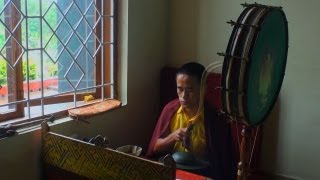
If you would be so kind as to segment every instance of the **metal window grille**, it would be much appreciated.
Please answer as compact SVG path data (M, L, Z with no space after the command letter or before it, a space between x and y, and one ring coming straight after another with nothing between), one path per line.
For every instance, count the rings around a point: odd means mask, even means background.
M22 104L24 108L25 117L41 116L58 111L83 105L83 101L77 98L79 94L87 94L99 92L99 100L114 97L114 78L113 73L114 63L114 18L114 4L113 0L0 0L0 83L1 87L0 92L7 88L7 94L0 95L0 114L4 114L15 109L18 104ZM47 104L44 102L54 98L60 98L65 95L73 97L71 102L57 105L59 103ZM105 60L108 60L109 65L109 69L105 69ZM106 97L105 88L110 88L110 93ZM20 81L23 82L22 89L17 88ZM109 74L110 79L106 80L105 74ZM4 76L1 77L1 66L3 71ZM34 88L35 82L38 82L38 87ZM36 106L31 105L35 102L39 104ZM20 71L20 75L15 74L16 71ZM23 93L23 98L18 98L22 95L18 93Z

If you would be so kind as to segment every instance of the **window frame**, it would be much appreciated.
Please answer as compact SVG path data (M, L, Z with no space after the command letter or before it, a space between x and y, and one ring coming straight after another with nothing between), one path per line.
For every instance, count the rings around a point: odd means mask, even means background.
M113 13L110 15L104 15L101 21L97 23L96 34L104 36L98 38L103 38L104 43L100 51L95 57L95 59L101 59L96 61L95 70L95 86L103 85L99 88L97 87L91 89L95 89L95 93L89 93L94 96L97 101L101 101L105 100L105 97L112 98L117 98L117 83L116 79L117 69L117 53L118 49L117 46L118 16L118 4L117 0L110 0L106 2L103 0L92 0L94 1L99 12L101 12L102 3L104 6L104 11ZM15 75L16 81L16 89L15 92L11 92L16 95L16 110L12 112L5 113L1 113L0 119L0 123L3 122L15 119L23 120L34 119L34 117L25 117L25 107L30 107L39 105L43 106L51 104L55 104L67 102L73 102L76 105L73 108L83 106L81 105L77 107L75 101L77 102L83 100L84 96L88 95L88 93L75 94L76 91L70 94L58 95L49 98L42 96L40 100L29 99L26 101L24 101L23 80L22 63L18 63L20 64L13 70ZM65 110L53 113L51 115L59 116L63 116L67 115L68 108ZM18 39L22 40L21 27L21 23L19 30L15 32ZM101 34L102 25L103 23L103 29L111 29L107 31L112 34ZM103 18L109 18L114 20L112 21L105 20L102 24ZM15 89L15 88L9 88L9 83L7 83L8 87L8 92ZM8 0L14 2L19 1L19 7L21 0ZM107 37L111 37L111 41L106 42ZM47 114L43 114L43 110L41 116L47 116ZM107 81L111 85L105 85ZM16 14L12 14L12 16L16 17ZM102 67L105 70L103 74ZM44 79L42 79L41 82L42 84ZM104 22L111 22L108 24ZM112 6L108 6L109 3ZM44 15L41 15L43 19ZM104 83L101 83L103 79ZM29 105L26 105L28 101ZM104 59L101 58L103 55ZM96 41L96 46L98 44ZM14 50L12 51L19 52ZM27 83L29 82L27 79ZM111 57L108 59L106 58Z
M8 93L8 95L11 91L14 97L8 97L8 102L10 98L11 99L15 99L17 101L22 100L24 97L23 92L20 91L22 90L23 91L22 74L22 63L18 63L15 68L16 69L12 70L7 66L7 77L9 73L15 80L15 84L8 83L9 81L7 81L7 87ZM12 119L20 117L24 112L24 108L23 104L19 103L21 104L15 104L15 110L9 112L5 114L1 114L0 118L0 122L5 120L8 119ZM9 17L15 17L13 18L5 18L5 23L7 24L11 24L11 26L15 26L19 23L18 22L16 17L19 17L18 19L20 19L20 17L17 12L18 11L13 8L9 10L12 12L9 12L11 16ZM21 39L21 28L19 28L13 33L13 37L17 39ZM16 46L12 46L12 51L17 53L12 55L16 56L19 52L20 54L21 52ZM20 8L20 3L17 3L15 7ZM5 16L7 16L8 11L4 11ZM9 53L10 50L7 49L6 48L6 52ZM5 34L6 38L8 36L7 31ZM13 1L17 1L21 2L18 0L11 0ZM8 76L7 79L8 80Z

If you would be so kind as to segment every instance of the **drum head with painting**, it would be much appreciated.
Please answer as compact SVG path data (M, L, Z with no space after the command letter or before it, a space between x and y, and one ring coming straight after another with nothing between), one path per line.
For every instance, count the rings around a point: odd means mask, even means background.
M222 94L222 102L224 110L229 114L239 117L248 125L256 125L262 123L272 109L278 96L282 83L285 71L287 58L288 40L288 34L287 21L284 13L281 8L273 8L261 6L257 7L253 6L245 9L238 19L238 23L253 25L257 27L251 27L235 26L229 41L228 47L226 53L230 55L225 57L222 75L222 87L226 90ZM242 58L231 58L233 55Z

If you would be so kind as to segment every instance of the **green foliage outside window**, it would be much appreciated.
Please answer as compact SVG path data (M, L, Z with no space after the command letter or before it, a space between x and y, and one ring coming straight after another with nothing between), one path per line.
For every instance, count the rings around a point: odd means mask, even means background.
M2 86L7 84L7 66L6 61L5 61L2 59L0 59L0 83ZM29 63L29 80L33 80L37 78L37 67L36 63ZM27 75L27 64L25 63L23 63L23 79L25 82Z
M6 62L2 60L0 60L0 85L4 85L7 84L7 79L6 66Z
M36 79L36 73L37 75L36 70L36 64L29 64L29 80L33 80ZM25 81L27 76L27 67L26 63L23 63L23 81Z

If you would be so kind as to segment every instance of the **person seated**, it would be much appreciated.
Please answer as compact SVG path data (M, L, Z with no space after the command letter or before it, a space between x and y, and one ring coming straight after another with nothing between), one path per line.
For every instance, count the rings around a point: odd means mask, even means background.
M204 88L201 84L202 77L205 72L205 67L197 62L189 62L178 68L176 74L177 98L169 102L163 109L156 126L147 151L146 156L150 158L157 159L167 154L173 154L176 152L188 152L198 159L208 162L209 164L205 171L200 171L199 174L211 177L216 180L222 179L225 180L236 178L236 166L230 129L225 117L214 108L204 101Z

